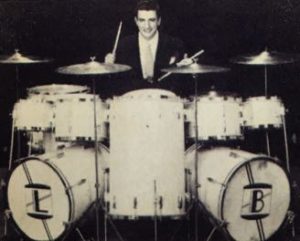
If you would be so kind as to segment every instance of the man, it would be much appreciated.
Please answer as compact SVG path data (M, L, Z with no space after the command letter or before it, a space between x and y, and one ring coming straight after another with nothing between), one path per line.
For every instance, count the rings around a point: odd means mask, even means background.
M137 4L135 20L136 25L139 31L136 35L129 36L120 41L115 57L112 53L107 54L105 58L105 63L114 63L114 62L128 65L132 67L132 74L130 77L134 82L135 87L148 87L159 86L158 79L163 73L160 72L161 69L169 67L177 63L183 58L184 48L182 41L162 33L158 31L161 21L158 4L152 1L142 1ZM181 65L185 65L190 64L192 60L188 59L185 59L178 64Z

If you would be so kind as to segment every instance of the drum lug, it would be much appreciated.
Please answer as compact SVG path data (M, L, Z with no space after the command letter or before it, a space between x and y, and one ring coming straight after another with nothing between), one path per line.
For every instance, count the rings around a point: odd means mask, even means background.
M182 209L183 207L183 202L182 197L178 197L178 209Z
M136 209L137 209L138 201L137 202L137 197L134 197L133 202L133 208Z
M160 196L158 201L159 207L159 209L162 209L163 207L163 198L164 197Z

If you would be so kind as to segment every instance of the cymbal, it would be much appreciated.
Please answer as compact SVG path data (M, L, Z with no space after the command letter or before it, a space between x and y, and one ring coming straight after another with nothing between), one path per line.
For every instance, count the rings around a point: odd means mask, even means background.
M282 53L274 51L269 52L268 50L264 50L258 54L248 55L239 56L234 58L230 60L233 64L234 63L246 65L276 65L283 64L292 63L298 60L299 60L300 55Z
M86 63L78 64L67 66L61 67L56 70L57 72L62 74L77 75L99 75L116 73L128 71L132 68L131 67L126 65L116 64L102 63L95 61L95 58L91 58L91 61Z
M52 61L51 59L42 59L37 57L31 56L25 56L20 53L18 49L16 49L14 54L10 55L1 55L0 58L0 64L27 64L40 63L44 63Z
M173 67L167 68L160 70L163 72L168 72L176 74L199 74L212 73L225 72L231 70L228 68L220 67L218 66L204 65L196 63L194 63L192 64L187 66Z

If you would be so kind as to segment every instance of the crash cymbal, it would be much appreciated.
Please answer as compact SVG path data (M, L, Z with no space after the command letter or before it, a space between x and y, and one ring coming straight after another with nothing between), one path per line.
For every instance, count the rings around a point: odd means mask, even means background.
M126 65L116 64L102 63L95 61L95 58L91 58L91 61L86 63L72 65L58 68L56 71L59 73L63 74L76 75L100 75L116 73L128 71L132 68L131 67Z
M199 74L212 73L225 72L230 70L230 69L222 67L216 66L204 65L196 63L194 63L192 64L187 66L173 67L167 68L160 70L163 72L167 72L175 74Z
M283 64L292 63L298 60L299 60L299 55L282 53L274 51L270 51L266 50L256 54L239 56L232 59L231 60L232 63L242 64L245 65L276 65Z
M52 61L51 59L42 59L38 57L30 56L25 56L20 53L18 49L16 49L14 54L10 55L4 55L0 56L0 64L16 64L14 65L23 64L27 64L40 63L44 63Z

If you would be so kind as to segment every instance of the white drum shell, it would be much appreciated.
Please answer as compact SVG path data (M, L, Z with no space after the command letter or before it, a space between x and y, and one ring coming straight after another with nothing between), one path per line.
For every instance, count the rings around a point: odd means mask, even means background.
M221 221L225 221L227 231L234 240L243 240L247 241L260 240L258 229L257 222L261 222L263 228L263 232L266 239L272 236L279 228L285 219L289 207L290 199L290 187L288 178L283 169L269 158L264 156L259 156L248 152L226 148L217 148L209 150L199 151L198 158L198 180L199 184L198 193L198 198L209 212L217 219ZM268 207L268 216L251 220L241 217L246 213L249 217L250 204L248 192L246 188L250 183L252 178L252 184L267 184L271 186L271 192L264 193L263 200L265 207ZM195 149L192 148L187 151L186 156L187 165L192 174L191 183L194 184ZM249 180L249 173L252 175ZM195 189L191 188L195 194ZM258 206L261 204L259 199Z
M60 237L74 221L78 220L91 204L95 201L96 197L95 182L95 156L94 149L85 149L82 147L70 147L60 154L47 154L30 158L22 164L21 164L14 169L8 183L8 203L14 220L20 229L25 235L34 240L50 240L45 230L45 226L47 226L52 239L54 240ZM98 158L100 183L100 187L99 191L102 199L104 188L104 170L106 167L108 159L108 150L103 146L99 146ZM38 187L30 189L24 187L29 184L49 186L49 190L39 189ZM39 200L39 208L45 212L39 212L37 205L34 201L33 193L37 189ZM50 218L35 218L29 215L50 215ZM28 170L29 175L24 171Z
M282 127L283 122L282 118L283 118L285 114L285 110L284 106L282 102L278 97L274 96L267 98L263 96L255 97L248 98L245 102L243 107L244 125L246 127L252 129L266 128L271 127L278 128Z
M21 99L14 105L13 116L14 123L14 127L19 130L36 131L44 131L48 130L53 129L54 125L54 114L53 110L48 102L40 98L31 98L27 99Z
M161 216L179 216L184 214L184 198L185 194L184 185L184 135L183 104L180 99L171 92L167 91L150 89L151 90L141 90L130 92L121 97L113 99L110 106L110 149L111 153L110 166L110 191L107 195L107 198L110 203L110 214L115 217L125 217L129 218Z
M73 94L71 95L64 95L59 97L56 103L55 110L55 133L57 140L65 141L90 140L95 140L94 117L94 96L91 94ZM107 120L107 115L106 106L97 95L95 99L96 105L97 133L97 139L100 140L107 138L107 126L105 123Z
M198 133L198 140L208 140L213 139L220 140L235 139L239 139L243 137L241 130L242 118L241 99L229 96L220 96L213 93L212 91L209 95L201 96L197 97L197 111ZM187 109L186 114L189 125L187 137L195 139L195 125L196 127L195 118L195 100L187 104Z

